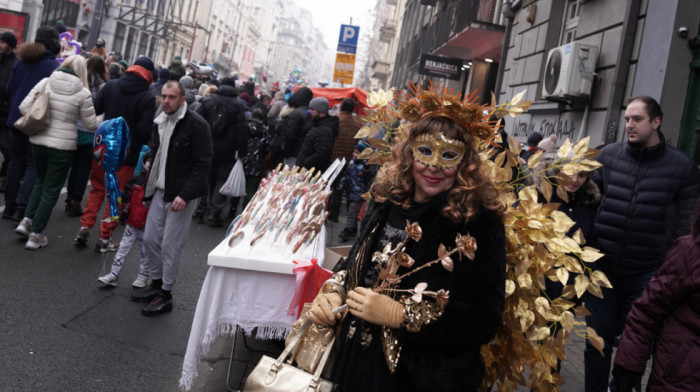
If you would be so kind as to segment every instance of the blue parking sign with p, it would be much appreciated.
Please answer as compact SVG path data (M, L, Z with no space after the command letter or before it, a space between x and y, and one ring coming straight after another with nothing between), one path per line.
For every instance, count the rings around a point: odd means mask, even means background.
M340 52L352 54L356 54L356 49L358 41L359 35L359 26L345 25L341 25L339 40L337 51Z

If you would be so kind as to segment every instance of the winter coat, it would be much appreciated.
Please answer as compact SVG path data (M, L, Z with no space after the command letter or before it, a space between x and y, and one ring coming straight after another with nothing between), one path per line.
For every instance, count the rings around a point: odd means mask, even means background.
M0 121L3 121L3 125L9 114L10 96L4 92L8 83L13 66L17 59L16 54L12 52L8 55L0 55Z
M352 159L352 153L357 142L354 138L357 133L362 126L362 123L351 113L341 111L338 113L339 127L339 131L334 143L331 158L331 162L338 158L345 158L347 161Z
M262 170L262 161L269 151L269 135L267 125L256 119L252 119L247 123L248 129L248 137L247 154L246 154L243 162L244 166L244 172L246 176L260 177Z
M306 135L311 127L311 121L309 117L306 113L308 109L308 105L314 95L308 87L302 87L295 92L288 100L288 104L290 108L294 108L291 112L278 122L276 132L283 136L282 157L285 158L298 156L300 150Z
M77 76L59 69L48 78L43 79L34 87L20 105L20 111L24 113L28 112L35 99L35 94L46 87L45 92L49 94L49 113L50 119L49 126L28 138L32 144L44 146L60 150L76 150L77 146L76 142L78 135L77 121L80 120L86 129L94 132L99 123L94 110L91 93L82 83Z
M190 110L185 110L182 116L177 122L170 138L165 167L159 167L158 170L165 170L165 177L164 202L171 202L178 196L187 202L195 199L205 194L207 177L212 161L212 139L208 124L201 116ZM167 116L163 111L154 121L150 145L150 150L153 155L153 163L144 199L150 200L155 192L155 181L158 177L158 172L155 171L156 163L160 158L158 151L161 141L161 127Z
M402 280L398 289L414 288L420 282L428 283L428 290L449 290L450 298L442 315L416 332L410 332L403 328L392 330L402 348L395 373L390 376L399 391L474 391L481 383L484 371L480 350L482 345L490 341L500 326L505 302L505 228L495 212L481 208L466 224L456 224L439 213L447 201L447 191L431 199L417 220L423 232L420 242L408 241L404 251L415 260L414 269L436 258L439 245L443 244L449 249L455 248L455 235L468 233L474 237L478 246L474 260L454 258L454 269L451 273L438 266L429 267ZM336 269L349 271L346 286L347 291L358 286L357 281L377 270L371 267L372 255L393 208L402 208L390 203L370 202L361 231L348 256ZM346 343L347 316L341 334L336 340L334 370L343 360L340 348ZM363 351L358 349L358 360L385 366L384 358L362 358ZM344 377L366 377L349 368L340 371ZM396 274L403 275L407 270L402 266Z
M179 81L180 78L186 74L186 70L181 60L174 60L171 64L168 68L168 69L170 73L169 79Z
M649 392L697 391L700 384L700 216L700 204L696 204L691 233L678 239L654 278L650 280L641 297L634 302L627 318L625 328L615 358L614 364L641 375L645 372L646 365L653 348L653 363L647 386Z
M663 134L659 133L661 144L645 149L630 143L614 143L603 148L597 159L604 165L594 173L594 179L603 194L595 221L591 244L606 255L597 262L607 270L622 275L633 273L639 274L656 270L664 259L667 252L677 238L688 233L690 229L689 219L692 208L700 190L700 176L695 162L682 152L665 143Z
M54 70L58 68L59 64L55 59L56 55L45 48L44 44L34 43L26 43L19 46L16 52L19 58L13 66L8 83L5 89L5 93L10 97L9 113L6 124L11 127L13 127L14 122L22 116L19 110L19 105L35 85L44 78L49 77Z
M327 115L322 117L318 117L312 121L313 126L304 139L297 158L296 166L304 167L308 169L314 167L318 170L324 171L329 166L334 140L338 132L338 119L334 116Z
M248 140L248 130L245 119L245 110L243 106L236 97L236 92L234 88L223 84L215 93L208 97L202 99L197 111L209 124L212 133L213 147L213 163L234 164L236 160L235 152L237 151L240 158L246 156ZM215 129L211 129L212 123L211 115L215 114L217 105L224 105L226 114L226 118L224 122L226 127L223 131Z
M94 101L95 111L98 115L104 113L104 119L108 120L122 116L130 129L130 149L123 165L133 167L137 165L141 146L149 143L156 108L154 95L149 89L149 82L135 73L127 72L118 79L107 82Z
M373 175L372 171L366 160L354 159L349 162L349 163L347 168L340 181L340 185L348 201L362 201L362 195L368 191Z

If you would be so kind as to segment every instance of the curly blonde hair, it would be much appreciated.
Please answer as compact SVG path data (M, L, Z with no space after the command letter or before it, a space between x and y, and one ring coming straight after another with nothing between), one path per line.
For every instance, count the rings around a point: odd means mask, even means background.
M408 140L396 142L392 148L392 161L385 163L370 190L374 199L379 202L389 201L406 208L412 203L415 190L415 182L412 174L413 156L412 144L419 135L429 133L434 134L441 133L447 138L463 141L467 147L461 162L457 169L455 183L448 193L446 206L441 211L443 216L458 224L466 223L482 206L497 213L501 216L505 209L492 182L480 172L481 161L478 152L475 148L476 138L455 121L449 118L440 116L432 116L419 119L410 125Z

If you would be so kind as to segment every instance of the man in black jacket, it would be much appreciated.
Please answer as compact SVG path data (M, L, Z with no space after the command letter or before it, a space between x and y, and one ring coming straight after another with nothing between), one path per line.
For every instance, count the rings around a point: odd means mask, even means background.
M302 144L311 126L311 124L306 113L309 103L313 96L313 92L307 87L301 87L289 98L287 107L280 114L280 119L275 128L271 149L273 165L282 162L290 166L294 166Z
M327 99L323 97L318 97L311 100L309 104L309 109L312 120L312 127L306 136L297 157L297 166L304 167L308 169L314 167L318 170L324 171L328 168L335 138L338 133L339 121L337 117L328 115L329 103Z
M17 40L14 34L10 30L0 34L0 152L3 156L2 166L0 170L0 176L5 176L10 159L11 145L11 130L6 124L9 113L10 96L5 93L5 88L9 79L16 57L14 50L17 44ZM3 192L5 185L4 180L1 186Z
M245 109L236 97L237 93L233 79L229 78L224 78L219 88L211 96L203 98L202 102L197 111L210 125L213 143L213 158L211 167L208 174L208 203L202 203L196 214L197 218L201 219L208 204L209 214L207 218L208 222L214 226L223 226L223 220L220 215L227 201L227 196L219 194L219 190L226 181L236 161L236 152L240 161L247 155L248 130L245 119Z
M94 102L96 114L104 114L104 120L123 117L129 127L130 135L130 146L128 154L122 166L117 173L120 189L133 177L134 168L137 164L141 147L148 144L151 134L151 128L155 112L155 97L149 88L152 82L153 62L147 57L143 56L138 58L120 79L109 81L98 94ZM88 241L90 228L95 225L98 213L105 199L104 171L94 160L90 178L92 185L81 220L81 227L74 241L79 246L86 246ZM118 223L101 220L99 238L95 248L96 252L114 251L118 250L118 244L111 242L111 237ZM109 217L109 200L103 217ZM121 214L122 206L118 206Z
M138 302L151 302L142 309L142 315L155 316L172 310L172 298L171 291L176 279L180 253L187 238L193 214L200 197L205 193L206 175L212 162L212 139L208 124L200 115L187 109L184 87L178 81L169 81L162 88L162 112L154 121L153 131L151 139L151 151L154 156L144 196L150 203L143 241L144 249L148 262L152 284L131 295L132 300Z
M649 96L629 98L625 114L628 141L605 146L597 159L604 165L593 174L602 194L602 199L595 219L591 245L606 255L594 264L594 268L604 271L613 289L602 288L602 298L588 293L584 303L591 314L586 319L588 326L594 328L605 344L603 357L587 340L585 352L585 391L607 391L614 337L620 334L632 302L639 297L650 279L654 276L676 238L689 233L691 212L700 189L700 177L696 163L682 152L666 144L660 128L663 115L658 102Z

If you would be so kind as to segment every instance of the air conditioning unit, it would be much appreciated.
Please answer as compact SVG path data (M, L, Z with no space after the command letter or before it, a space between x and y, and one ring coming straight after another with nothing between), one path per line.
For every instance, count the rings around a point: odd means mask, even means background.
M586 100L590 97L598 54L598 48L595 46L582 44L577 42L570 43L550 50L545 69L542 91L542 98L553 100Z

